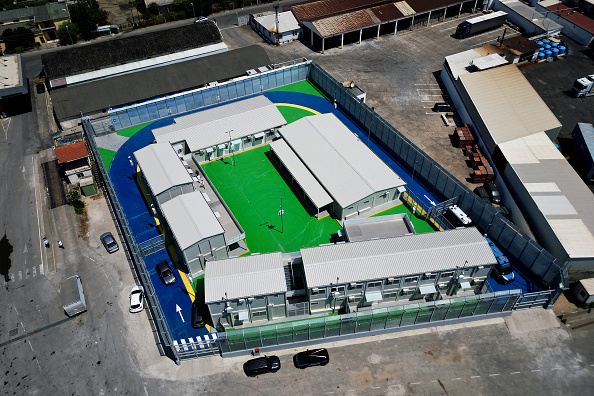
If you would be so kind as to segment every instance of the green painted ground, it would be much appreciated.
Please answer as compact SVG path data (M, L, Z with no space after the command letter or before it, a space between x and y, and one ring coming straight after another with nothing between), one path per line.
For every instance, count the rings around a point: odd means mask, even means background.
M131 137L140 130L148 125L152 123L152 121L147 123L146 123L117 131L118 135L130 138Z
M302 93L315 95L324 98L329 99L316 85L308 80L292 84L282 87L270 90L271 91L299 92Z
M115 151L110 150L99 147L98 148L99 152L104 163L106 167L107 171L109 171L110 165L111 162L116 153Z
M194 279L194 280L192 285L196 296L204 297L204 281L205 275L203 274Z
M308 247L330 242L332 234L336 234L341 227L338 222L329 216L318 220L307 212L265 154L269 151L269 145L258 148L235 155L236 167L231 166L230 159L218 160L201 166L219 192L245 231L247 245L251 253L265 253L278 251L289 252L296 251L303 247ZM280 203L279 197L283 195L283 226L279 215Z
M413 214L405 204L401 204L397 206L380 213L371 217L390 215L395 214L406 213L413 224L415 229L415 233L421 233L434 232L435 230L431 225L415 215L411 215Z
M277 106L278 109L283 116L287 122L289 124L302 118L308 116L316 114L308 110L287 106Z

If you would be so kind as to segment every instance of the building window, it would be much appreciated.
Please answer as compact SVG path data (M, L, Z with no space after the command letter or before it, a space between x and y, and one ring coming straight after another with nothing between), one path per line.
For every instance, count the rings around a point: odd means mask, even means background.
M454 272L445 272L441 274L440 278L449 278L453 276L454 274Z
M320 303L317 302L310 302L310 306L316 306Z
M343 286L337 286L335 287L331 287L331 291L332 293L336 292L343 293L345 289L345 287Z
M398 294L398 292L392 292L388 293L384 293L383 295L383 299L388 299L395 298Z
M414 290L410 289L402 289L401 291L401 295L404 296L406 296L414 294Z
M325 289L321 289L313 288L311 291L311 295L325 295L326 291Z
M416 277L408 277L404 279L404 282L407 283L416 283L418 280L418 276L414 276Z
M423 280L432 280L437 278L437 274L429 273L425 273L423 276Z
M376 281L374 282L368 282L367 287L368 288L375 288L383 286L381 281Z
M349 296L348 299L349 302L356 303L360 302L362 298L361 296Z
M395 279L393 278L389 278L386 281L386 283L387 285L391 285L395 283Z
M351 290L362 289L363 285L363 284L352 283L349 285L349 289Z
M254 321L261 320L265 319L267 314L266 311L255 311L257 312L252 312L252 320Z

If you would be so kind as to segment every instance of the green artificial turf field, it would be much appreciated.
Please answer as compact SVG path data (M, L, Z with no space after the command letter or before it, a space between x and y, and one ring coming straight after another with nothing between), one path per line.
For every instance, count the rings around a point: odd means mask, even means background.
M289 85L274 89L270 90L271 92L275 91L296 92L315 95L324 98L329 99L318 87L308 80L295 83Z
M99 147L98 146L98 150L106 168L108 172L109 171L110 165L112 160L116 153L117 152Z
M415 233L421 233L434 232L435 230L431 225L422 219L413 214L405 204L401 204L382 212L372 216L372 217L406 213L413 224L415 229Z
M331 242L331 234L336 234L341 227L337 221L329 216L319 220L310 214L306 210L266 155L269 150L269 145L260 147L234 155L236 164L234 168L229 157L202 165L202 167L246 233L246 243L251 253L265 253L278 251L289 252L297 251L303 247L309 247ZM280 196L285 196L282 200L283 208L282 225L280 213Z
M316 113L304 109L287 106L277 106L278 109L283 116L287 122L289 124L302 118L308 116L314 115Z
M153 121L142 124L134 126L117 131L118 135L130 138L131 137L137 132L148 125L152 123Z

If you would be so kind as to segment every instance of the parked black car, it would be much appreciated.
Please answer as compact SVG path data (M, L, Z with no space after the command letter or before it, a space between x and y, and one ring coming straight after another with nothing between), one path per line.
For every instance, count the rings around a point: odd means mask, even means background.
M205 326L205 320L204 322L203 312L205 312L204 306L203 302L197 299L192 303L191 320L191 324L193 328L200 328Z
M435 103L432 110L435 112L449 112L453 111L452 107L449 103L443 102L437 102L439 103Z
M169 265L166 261L160 261L156 266L156 271L161 280L165 286L169 286L175 283L176 279L175 275Z
M479 186L474 189L475 194L479 196L480 198L484 200L488 203L489 201L489 195L485 188L483 186Z
M38 94L44 93L45 91L45 87L43 83L40 83L36 84L36 90Z
M323 348L318 349L309 350L296 354L293 359L295 367L302 369L313 366L325 366L329 361L329 355L327 349Z
M277 356L265 356L249 360L249 361L244 364L244 371L248 377L253 377L262 374L269 373L273 373L278 371L281 367L280 361Z
M499 191L497 187L494 182L488 182L484 184L484 187L488 194L491 201L492 202L496 204L500 204L501 202L501 196Z

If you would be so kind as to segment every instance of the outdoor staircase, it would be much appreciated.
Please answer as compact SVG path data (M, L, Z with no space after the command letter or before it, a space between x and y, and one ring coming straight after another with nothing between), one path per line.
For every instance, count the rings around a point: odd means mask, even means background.
M285 280L286 280L287 290L295 290L295 284L292 271L292 267L290 263L284 266Z

